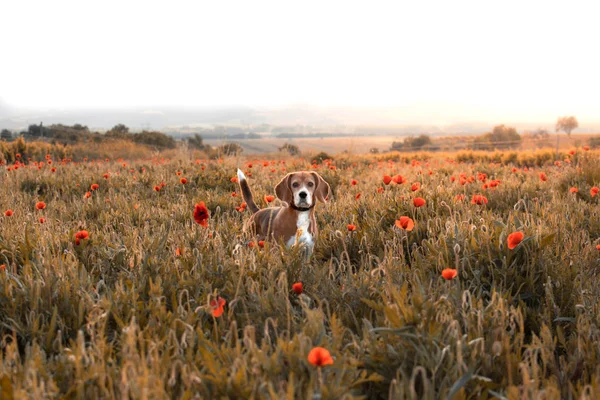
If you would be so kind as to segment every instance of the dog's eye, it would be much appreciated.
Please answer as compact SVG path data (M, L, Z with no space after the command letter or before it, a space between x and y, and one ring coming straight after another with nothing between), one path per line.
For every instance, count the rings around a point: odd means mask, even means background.
M300 185L299 184L298 182L294 182L292 185L292 187L296 188Z
M314 185L314 183L313 182L309 182L308 185L308 187L313 187Z

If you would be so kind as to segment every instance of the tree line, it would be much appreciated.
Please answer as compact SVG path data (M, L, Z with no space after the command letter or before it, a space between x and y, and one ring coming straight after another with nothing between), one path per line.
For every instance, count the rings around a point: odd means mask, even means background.
M523 136L517 132L516 128L502 124L496 126L490 131L476 137L465 146L469 149L476 150L506 150L519 148L523 140ZM432 141L431 137L425 134L408 137L401 141L394 141L391 146L390 151L413 151L417 150L436 151L440 150L440 146L436 144ZM572 131L578 127L578 122L575 116L559 117L554 128L557 134L556 150L558 155L559 137L558 133L563 132L570 136ZM545 140L549 139L549 133L545 130L539 129L528 134L534 139L541 140ZM590 145L598 145L599 140L590 140Z
M4 141L11 141L19 137L29 140L42 140L54 144L71 145L81 143L100 143L116 139L129 141L153 147L159 149L171 149L177 146L176 142L174 138L161 132L149 130L144 130L141 132L133 133L129 132L129 128L123 124L118 124L105 133L91 131L88 127L80 124L69 125L59 124L54 124L46 126L42 123L29 125L28 129L15 134L4 128L0 133L0 139Z

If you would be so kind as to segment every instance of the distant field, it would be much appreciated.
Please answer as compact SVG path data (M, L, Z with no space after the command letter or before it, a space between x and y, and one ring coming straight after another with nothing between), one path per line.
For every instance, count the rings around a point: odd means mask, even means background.
M357 154L364 154L369 152L371 148L376 148L380 151L388 151L393 141L403 141L404 136L352 136L347 137L313 138L297 138L289 139L285 138L243 139L231 140L242 145L245 154L256 154L277 152L284 143L291 143L297 145L301 151L323 151L334 154L346 151ZM462 137L438 137L434 138L435 143L440 144L445 151L462 150L468 141L474 137L464 136ZM560 142L560 148L564 149L587 144L589 138L599 134L583 133L581 134L573 134L571 138L566 135L561 135ZM524 138L522 150L532 150L538 148L554 148L557 135L553 134L546 142L533 142ZM224 139L206 139L204 142L212 146L218 146L228 141Z
M401 140L390 136L373 137L357 136L359 137L312 138L296 138L292 139L274 138L240 140L233 140L243 146L245 154L270 153L277 152L279 147L286 143L291 143L296 145L303 151L324 151L330 153L340 153L346 150L355 153L368 153L370 148L376 147L381 151L388 150L394 140ZM227 140L205 140L206 143L213 146L223 144Z

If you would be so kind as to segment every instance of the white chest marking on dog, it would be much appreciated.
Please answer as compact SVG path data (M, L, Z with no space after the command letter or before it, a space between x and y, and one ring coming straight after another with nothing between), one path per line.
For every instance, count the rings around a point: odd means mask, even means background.
M301 234L298 239L298 243L303 243L311 248L313 245L313 237L309 231L310 220L309 211L298 212L297 226L297 230L301 230ZM288 240L287 245L289 247L293 246L296 242L296 234Z

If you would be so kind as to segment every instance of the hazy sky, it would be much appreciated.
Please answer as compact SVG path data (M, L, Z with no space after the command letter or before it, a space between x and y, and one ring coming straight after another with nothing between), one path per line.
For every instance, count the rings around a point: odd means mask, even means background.
M555 120L558 115L575 114L581 120L600 120L600 51L599 2L499 1L390 1L208 1L3 1L0 6L0 100L19 107L42 107L217 106L229 105L270 106L303 103L325 106L380 107L408 109L425 116L441 116L451 120L478 120L506 118L522 121Z

